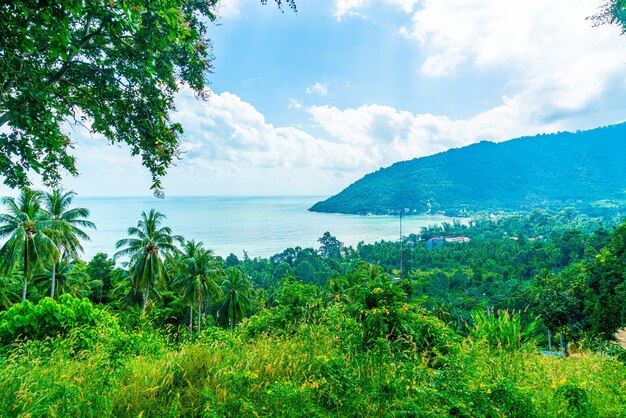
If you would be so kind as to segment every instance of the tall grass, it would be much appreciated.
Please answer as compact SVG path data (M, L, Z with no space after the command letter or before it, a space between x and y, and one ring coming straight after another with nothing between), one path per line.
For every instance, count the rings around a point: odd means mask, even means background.
M194 343L171 344L156 332L137 332L121 343L98 338L89 350L78 351L78 335L36 342L17 343L0 357L0 416L133 417L161 417L352 416L367 417L390 416L524 416L557 417L564 416L613 417L626 415L626 367L615 359L589 352L565 359L539 355L528 347L521 350L493 349L493 341L500 341L501 347L518 346L518 333L489 340L470 336L444 355L415 350L411 353L399 353L390 346L396 342L383 341L370 351L358 350L334 328L323 325L308 325L289 335L261 335L248 340L243 332L230 333L215 329L206 329ZM495 330L487 333L495 338Z

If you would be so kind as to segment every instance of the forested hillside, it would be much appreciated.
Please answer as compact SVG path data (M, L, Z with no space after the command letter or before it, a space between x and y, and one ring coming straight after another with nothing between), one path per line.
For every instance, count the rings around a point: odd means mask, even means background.
M401 162L367 175L338 194L313 206L311 211L362 214L386 214L409 208L409 213L422 213L442 211L451 214L489 210L523 210L535 207L561 208L567 204L587 209L599 200L612 199L622 200L626 198L626 123L575 133L562 133L521 138L500 143L484 142L427 157Z

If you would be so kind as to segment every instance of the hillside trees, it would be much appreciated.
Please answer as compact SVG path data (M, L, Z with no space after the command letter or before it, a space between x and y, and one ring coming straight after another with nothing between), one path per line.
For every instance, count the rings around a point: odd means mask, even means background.
M26 300L28 283L36 271L41 271L47 262L58 259L59 251L50 235L49 222L41 208L42 192L27 189L23 189L17 200L11 197L3 198L3 202L7 209L7 213L0 214L0 238L8 238L0 249L0 262L5 273L10 273L18 263L22 271L23 286L22 291L22 301Z
M613 338L615 332L626 324L626 221L617 227L611 235L609 244L600 251L595 257L588 259L586 263L588 295L585 301L585 310L589 317L590 332L608 339Z
M229 326L232 334L235 324L243 318L246 311L250 305L253 292L252 284L242 271L235 267L232 267L226 270L226 276L222 283L221 287L224 295L224 299L219 309L220 319L223 324Z
M162 221L167 217L163 214L153 209L146 213L142 211L141 218L136 227L129 227L127 231L129 237L118 241L115 246L119 251L114 254L114 259L129 256L129 272L133 290L143 290L143 302L142 309L144 312L148 302L150 289L155 289L157 283L164 281L168 276L161 253L172 253L176 252L175 241L182 241L181 237L174 235L169 227L162 226Z
M56 188L42 196L45 208L44 213L48 220L48 227L50 231L52 240L56 244L57 248L69 257L74 258L78 258L78 253L82 251L81 239L89 242L90 238L82 228L90 228L95 229L95 225L86 219L89 215L89 210L85 208L72 208L71 205L76 193L72 191L65 191L59 188ZM50 297L55 298L56 274L57 263L62 260L57 260L52 263L51 274L51 284ZM70 264L70 260L63 260L66 264Z
M156 194L161 193L161 179L178 154L182 126L171 121L170 113L174 108L174 96L182 86L187 86L200 96L205 98L206 75L212 65L211 45L207 37L207 24L215 20L218 0L124 1L83 1L69 0L38 2L19 0L4 3L0 10L0 125L0 173L10 187L29 185L29 171L39 174L46 185L57 184L63 169L76 176L75 158L70 151L74 144L66 130L67 122L85 125L93 133L102 134L110 144L127 144L132 155L139 155L152 176L152 188ZM279 8L284 4L295 10L295 0L275 0Z
M183 251L175 260L174 275L175 273L173 287L179 291L184 301L189 305L190 309L189 327L191 333L193 328L192 315L194 305L197 311L197 331L200 332L201 328L201 315L203 306L211 299L222 294L222 291L219 285L220 281L224 276L220 263L216 260L211 251L203 247L203 242L188 241L185 245Z

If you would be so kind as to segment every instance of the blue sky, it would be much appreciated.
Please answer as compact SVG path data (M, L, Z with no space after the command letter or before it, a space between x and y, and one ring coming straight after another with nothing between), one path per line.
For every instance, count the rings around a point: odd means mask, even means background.
M274 5L261 6L260 0L223 0L219 12L221 19L209 29L214 48L214 72L209 77L213 94L207 102L196 100L186 88L181 89L174 118L185 125L185 155L164 181L167 195L332 195L369 172L401 160L424 156L483 140L499 141L540 133L593 128L626 120L626 39L615 26L593 27L586 17L595 13L603 1L579 0L528 0L520 3L495 0L297 0L298 13L278 11ZM126 149L103 146L101 139L78 130L71 132L76 139L80 178L66 178L65 185L83 195L149 195L149 177L138 161L130 158Z

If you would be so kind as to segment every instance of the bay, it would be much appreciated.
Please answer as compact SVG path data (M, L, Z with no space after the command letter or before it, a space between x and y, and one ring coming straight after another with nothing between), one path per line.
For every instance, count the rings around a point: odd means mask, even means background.
M127 237L127 228L136 225L142 212L154 208L167 216L163 226L169 226L174 234L182 235L187 240L201 241L216 254L224 257L232 253L242 258L244 249L250 257L269 257L291 247L319 247L318 238L328 231L346 245L356 245L361 241L368 243L383 240L399 240L399 220L397 216L367 216L317 213L306 210L325 196L244 197L240 196L195 196L191 197L171 196L161 199L150 197L78 197L74 201L76 205L90 209L90 220L96 224L97 230L88 232L93 241L84 243L84 259L88 260L100 251L111 255L115 252L115 241ZM450 222L451 218L437 215L403 217L403 235L418 233L423 226Z

